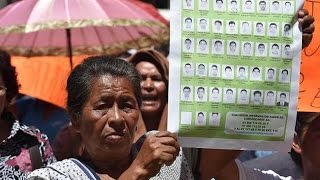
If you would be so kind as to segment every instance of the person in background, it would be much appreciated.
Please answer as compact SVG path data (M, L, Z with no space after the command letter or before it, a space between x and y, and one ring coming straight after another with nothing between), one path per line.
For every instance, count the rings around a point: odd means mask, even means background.
M0 127L0 178L3 178L7 180L24 180L31 171L49 164L55 162L55 160L47 136L43 134L37 129L30 128L20 123L9 109L9 105L13 99L18 93L19 87L15 67L11 66L10 55L4 51L0 51Z
M162 54L157 51L149 48L140 50L138 52L128 59L128 62L132 63L141 75L142 79L141 83L142 103L141 107L142 123L138 123L138 133L142 134L145 132L140 133L140 130L148 131L155 130L166 130L167 124L167 113L168 91L168 85L169 65L168 60Z
M45 133L48 137L50 142L53 142L54 138L55 138L58 131L65 126L70 122L68 115L65 109L60 108L54 105L44 101L28 96L23 96L16 99L13 105L15 106L16 111L15 113L20 121L24 124L30 127L32 126L38 128L40 131Z

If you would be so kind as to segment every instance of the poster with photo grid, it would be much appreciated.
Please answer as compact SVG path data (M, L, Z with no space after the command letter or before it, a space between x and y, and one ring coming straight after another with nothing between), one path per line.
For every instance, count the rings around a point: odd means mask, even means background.
M169 91L169 107L168 130L178 134L180 145L186 147L200 147L220 149L239 149L288 151L291 145L295 124L300 67L301 35L295 13L303 6L303 0L171 0L171 19Z

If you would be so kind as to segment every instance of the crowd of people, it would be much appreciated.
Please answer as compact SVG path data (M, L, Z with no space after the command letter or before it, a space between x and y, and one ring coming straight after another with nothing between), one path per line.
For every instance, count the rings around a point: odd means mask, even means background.
M319 132L320 128L320 113L304 112L298 112L296 127L291 151L287 156L283 155L271 161L264 159L255 159L253 164L242 162L237 159L241 151L236 150L183 148L179 146L176 135L167 131L168 107L169 62L165 55L152 48L139 50L127 59L105 56L93 56L85 59L73 69L67 80L67 110L59 114L69 113L67 117L63 116L63 122L54 126L61 130L57 133L42 129L45 134L30 126L37 126L37 124L24 125L28 118L32 119L35 115L29 109L16 110L20 105L16 98L19 92L19 86L16 72L10 61L10 55L3 51L0 52L0 111L1 115L0 124L0 179L28 179L32 180L53 179L146 179L180 179L184 180L201 179L236 180L298 179L315 180L320 179L320 158L317 154L320 150ZM303 48L310 44L314 30L313 19L306 10L300 10L298 15L302 30L303 36L302 40ZM292 162L290 166L276 166L284 160ZM28 117L21 115L22 110L31 113ZM282 174L284 168L288 169L289 173ZM53 116L51 122L60 117ZM41 103L33 108L42 107Z

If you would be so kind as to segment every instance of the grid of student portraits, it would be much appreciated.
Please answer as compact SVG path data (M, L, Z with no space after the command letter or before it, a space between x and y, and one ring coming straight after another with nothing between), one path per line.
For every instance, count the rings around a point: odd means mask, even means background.
M257 106L271 107L282 108L288 108L289 104L289 92L283 91L278 91L270 89L269 90L253 89L244 88L212 87L206 87L200 86L194 87L186 86L182 86L181 99L183 101L187 101L208 102L217 103L232 104L244 106L244 105ZM220 126L221 121L226 118L222 116L220 111L207 112L199 109L195 111L181 111L180 118L180 124L183 125L208 126Z
M292 29L293 25L292 18L296 12L295 1L285 0L278 1L276 0L182 0L181 30L182 36L181 40L182 54L189 54L214 55L227 55L236 56L259 57L284 58L288 59L292 58Z
M289 98L289 92L272 90L270 89L266 90L260 89L237 88L229 87L213 87L199 86L181 85L181 101L189 102L210 103L238 104L245 105L255 105L278 106L288 106Z
M271 43L263 42L241 41L234 39L235 40L214 39L208 40L210 39L204 39L200 38L196 40L192 38L183 38L184 45L183 50L184 53L198 53L202 54L223 55L237 56L252 57L264 57L275 58L292 59L293 53L292 55L291 46L293 46L289 43Z
M183 16L182 31L185 32L205 32L215 34L215 35L224 34L237 35L235 34L244 35L250 35L258 37L264 37L262 36L273 37L279 37L292 38L292 24L289 22L270 21L270 20L263 21L258 19L254 20L236 20L229 18L224 17L218 18L220 17L211 18L205 17L195 18L191 16Z
M182 4L182 10L188 10L211 11L222 12L235 13L251 13L274 14L284 14L293 15L296 9L294 0L181 0Z
M239 108L248 106L260 109L275 109L282 107L283 112L287 111L289 106L293 53L293 26L292 18L296 11L296 2L291 0L181 0L182 9L181 18L181 56L180 67L181 71L180 90L180 125L209 126L219 127L225 119L225 107ZM204 110L208 108L213 110Z
M263 82L261 83L267 82L271 82L285 84L289 84L291 79L290 75L291 75L291 68L283 68L285 67L279 68L270 66L264 67L260 66L236 65L229 64L207 63L202 63L184 62L182 70L182 75L185 77L209 77L211 78L242 81L250 81Z

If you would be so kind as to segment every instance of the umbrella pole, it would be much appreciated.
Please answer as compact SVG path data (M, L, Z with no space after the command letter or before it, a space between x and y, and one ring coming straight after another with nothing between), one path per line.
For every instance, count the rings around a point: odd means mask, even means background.
M72 50L71 37L71 33L69 28L66 29L67 41L67 48L69 57L69 61L71 70L73 69L72 54Z

